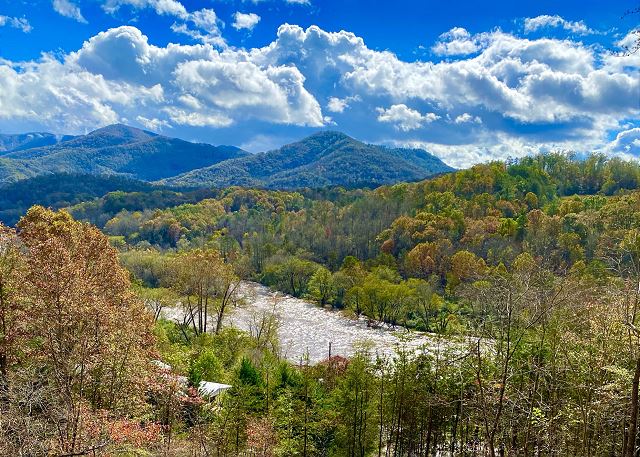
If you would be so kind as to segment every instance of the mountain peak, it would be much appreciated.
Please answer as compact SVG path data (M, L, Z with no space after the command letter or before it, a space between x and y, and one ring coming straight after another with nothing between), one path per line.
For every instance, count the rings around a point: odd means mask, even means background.
M113 124L97 129L88 133L85 137L108 137L117 138L121 143L147 140L160 135L156 133L119 123Z
M315 133L309 136L304 138L296 143L301 143L312 142L324 144L331 144L336 143L340 141L358 141L353 138L349 136L342 132L333 130L324 130Z
M401 181L414 181L426 178L434 174L449 172L451 168L436 157L423 150L393 148L363 143L341 132L328 130L317 132L303 139L268 152L247 156L183 174L163 181L166 184L191 186L222 187L233 185L266 187L279 189L314 188L338 185L347 187L372 186L395 183Z

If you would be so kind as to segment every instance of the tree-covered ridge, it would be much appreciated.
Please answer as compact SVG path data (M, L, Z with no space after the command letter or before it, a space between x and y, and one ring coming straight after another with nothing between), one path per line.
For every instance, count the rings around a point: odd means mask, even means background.
M99 129L86 135L79 136L53 145L15 151L4 154L0 163L0 182L8 182L49 173L117 174L140 180L153 181L172 176L229 159L240 157L248 153L237 148L226 146L218 147L206 144L193 143L118 124Z
M578 264L601 269L599 260L616 224L623 220L620 207L628 207L632 214L639 197L636 191L640 170L636 164L594 155L582 161L563 155L548 155L520 160L511 164L491 163L417 183L353 191L337 188L324 191L287 192L230 188L212 193L207 199L163 209L131 206L142 194L111 194L99 200L71 208L73 214L98 224L121 245L140 248L181 249L210 245L243 259L248 275L297 296L309 294L338 308L355 307L356 314L364 314L373 319L433 330L442 313L464 320L465 309L456 298L456 287L502 265L509 267L523 253L531 256L558 274L564 274ZM435 310L416 309L419 294L438 303ZM358 267L353 267L348 259L356 259ZM402 307L392 300L402 300Z
M15 225L31 206L38 204L47 207L58 209L92 200L113 191L128 192L143 192L152 194L153 190L162 188L148 183L116 175L100 176L63 173L59 174L48 174L22 180L0 187L0 221L8 225ZM155 205L161 206L159 199L155 199Z
M205 186L223 187L232 185L261 187L281 189L315 188L333 186L357 187L365 185L376 186L401 181L415 181L436 174L453 170L434 156L422 150L414 149L389 148L362 143L339 132L326 131L318 133L298 142L287 145L277 150L256 154L225 162L179 176L167 179L165 183L193 186Z
M226 209L223 221L211 221L211 228L223 229L238 242L254 231L272 233L277 237L286 236L288 242L312 252L316 260L336 268L344 257L350 255L363 259L374 258L382 251L391 249L397 255L413 247L415 243L433 233L440 233L452 241L461 241L473 225L495 223L509 225L526 224L528 212L540 209L545 215L554 216L559 213L566 197L594 196L597 201L610 201L603 197L637 189L640 178L640 169L636 163L594 155L582 161L559 153L523 159L509 164L498 162L477 166L417 183L405 183L368 190L347 190L340 187L296 192L252 190L234 187L212 192L208 197L218 199ZM119 193L120 207L113 204L105 208L105 201L114 199L109 196L71 209L72 213L104 226L103 221L85 214L91 213L115 216L111 224L128 219L125 213L118 214L118 208L129 211L151 210L153 206L137 207L126 202L129 198L134 201L140 197ZM179 234L187 242L203 235L195 230ZM147 211L141 220L168 215L162 212ZM162 247L175 247L176 240L166 240ZM412 231L402 240L401 230ZM130 236L129 232L118 232L113 235ZM176 218L172 223L181 224Z
M219 188L234 185L282 189L315 188L338 185L348 187L376 186L403 181L415 181L440 173L448 172L453 169L426 151L415 149L390 148L362 143L339 132L322 132L270 152L250 154L234 146L216 146L189 142L118 124L105 127L85 135L63 138L59 141L42 140L49 145L38 146L38 142L15 143L20 139L4 138L16 149L0 152L0 185L48 174L72 174L115 175L172 186Z

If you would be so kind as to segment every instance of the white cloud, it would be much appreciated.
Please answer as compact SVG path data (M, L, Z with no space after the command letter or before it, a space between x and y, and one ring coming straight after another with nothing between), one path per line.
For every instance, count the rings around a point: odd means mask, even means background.
M317 27L302 28L294 25L284 25L279 28L277 41L264 48L251 50L247 53L254 61L296 66L307 78L306 84L318 97L336 90L358 96L363 100L346 116L339 116L333 120L342 128L373 141L382 141L392 138L398 141L421 138L428 144L447 144L460 155L466 155L469 164L478 158L471 151L502 154L507 146L527 151L556 148L590 150L603 143L609 131L617 129L624 119L637 118L640 114L637 99L640 83L636 75L640 62L628 61L622 66L613 63L609 53L569 40L547 39L526 39L498 31L484 33L476 39L483 45L477 56L449 62L405 62L390 52L370 50L361 38L349 32L326 32ZM414 128L420 112L407 114L403 129L399 123L387 122L391 130L385 130L384 123L372 131L367 121L390 118L391 113L371 112L386 101L387 105L428 106L439 117L453 116L454 122L433 124L429 129ZM454 120L461 113L467 113L474 121L477 117L483 121L477 128L460 131ZM331 100L326 109L340 114L343 103ZM474 149L461 145L475 144Z
M480 50L482 46L477 37L472 37L470 33L465 29L460 27L455 27L447 32L440 35L439 40L432 48L433 52L438 55L454 56L457 55L466 55L474 53Z
M454 123L459 124L468 123L472 123L481 124L482 122L481 118L477 116L472 116L472 115L468 113L464 113L460 115L459 115L454 119Z
M589 46L571 39L525 38L497 30L473 35L463 29L453 29L445 40L467 40L480 45L473 55L440 62L404 61L391 52L369 49L362 38L346 31L328 32L314 26L304 29L295 25L281 25L276 40L261 48L244 49L225 46L221 35L219 18L213 13L187 13L187 19L176 18L176 27L184 26L188 33L199 34L202 44L155 46L136 27L121 27L94 35L79 49L58 61L50 57L20 65L0 60L0 129L21 131L26 127L76 133L111 122L126 120L150 128L157 126L167 133L231 144L250 143L253 137L294 138L309 133L308 128L331 124L351 135L366 141L422 145L453 165L462 166L483 160L560 149L582 151L608 149L624 155L623 135L619 146L611 146L611 135L639 124L640 114L636 96L640 91L640 55L619 57L596 46ZM324 114L318 100L326 105Z
M525 18L524 23L524 29L525 33L530 33L543 28L562 28L573 33L584 35L596 33L591 29L582 21L573 22L565 20L565 19L557 15L541 15L533 18Z
M396 129L407 132L408 131L418 129L424 125L433 122L441 117L433 113L427 113L423 115L418 111L410 108L403 104L396 104L387 109L381 108L377 108L378 116L378 121L388 123L392 123Z
M175 17L178 21L171 26L173 32L191 37L193 40L208 44L212 44L222 48L226 47L226 42L222 37L220 27L225 25L217 16L215 10L208 8L204 8L190 13L183 4L176 0L107 0L103 5L103 9L110 14L115 14L122 6L127 6L135 10L148 9L154 10L156 14Z
M171 125L223 127L254 120L276 124L311 126L323 126L323 116L318 102L304 87L304 77L296 67L269 65L260 66L247 60L244 54L231 51L222 53L209 45L170 45L156 48L136 27L124 26L100 33L86 42L81 49L66 56L62 62L46 55L43 60L23 65L0 63L0 87L7 89L0 92L0 128L12 128L37 124L58 131L77 132L115 122L135 121L148 128Z
M224 24L217 16L214 10L205 8L191 13L187 13L186 22L181 24L173 24L171 28L175 32L185 34L200 42L205 43L212 44L222 48L226 47L226 42L222 36L220 26ZM195 29L190 28L188 23L193 25Z
M276 123L321 126L323 122L317 100L303 88L304 77L297 68L284 66L261 68L251 62L226 61L220 59L206 61L198 60L185 62L178 65L175 71L175 84L181 91L191 94L206 106L206 110L216 114L233 112L244 118L256 117Z
M87 23L86 19L83 16L79 7L70 0L53 0L52 6L55 11L59 14L63 16L71 18L81 23Z
M621 155L627 158L633 158L637 159L640 158L640 128L636 127L618 133L615 139L604 148L604 151L610 154Z
M261 19L260 16L254 13L246 13L236 12L233 17L234 17L234 21L232 26L238 30L244 29L251 30L256 26Z
M357 95L353 96L348 96L343 98L333 97L329 97L327 104L327 108L330 112L339 113L343 113L347 107L348 109L351 102L356 102L361 101L360 97Z
M19 18L0 15L0 27L7 26L18 29L22 30L24 33L28 33L32 31L32 27L26 18Z
M117 12L122 6L128 6L134 9L141 9L150 8L160 15L168 15L183 19L187 19L189 15L185 7L181 3L176 0L106 0L103 5L103 9L110 14Z
M168 121L155 118L150 119L143 116L137 116L135 120L143 126L148 129L156 132L160 131L165 127L169 127L170 125Z
M349 106L346 100L335 97L331 97L328 101L327 105L327 109L332 112L337 113L342 113Z

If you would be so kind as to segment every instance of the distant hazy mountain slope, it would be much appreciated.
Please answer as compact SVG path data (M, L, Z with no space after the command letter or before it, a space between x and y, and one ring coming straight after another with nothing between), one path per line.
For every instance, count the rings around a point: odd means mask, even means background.
M117 174L125 175L135 179L153 181L173 176L230 159L244 156L249 154L238 148L226 146L218 147L206 144L192 143L182 140L159 135L123 125L112 125L58 144L32 149L15 151L4 154L0 163L0 182L8 182L48 173Z
M16 134L0 134L0 157L10 152L52 145L56 144L60 142L69 140L73 138L73 136L58 136L50 133L40 132L30 132L32 133Z
M163 180L165 184L196 186L214 186L221 187L231 185L256 186L275 188L319 187L334 185L350 186L387 184L400 181L415 181L436 174L454 170L439 159L423 150L390 148L362 143L342 133L329 131L315 134L300 141L269 152L256 154L224 162Z

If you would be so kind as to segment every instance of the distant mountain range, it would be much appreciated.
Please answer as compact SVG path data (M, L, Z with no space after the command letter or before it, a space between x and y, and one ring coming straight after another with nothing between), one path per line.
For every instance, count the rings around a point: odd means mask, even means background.
M49 174L77 174L118 176L170 186L207 187L220 187L236 185L286 189L338 185L352 187L367 185L374 186L403 181L413 181L454 170L439 159L422 149L391 148L363 143L339 132L325 131L272 151L252 154L233 146L215 146L176 139L124 125L119 124L101 128L86 135L61 137L46 133L32 133L13 135L0 135L0 186L23 180Z
M391 148L363 143L339 132L325 131L272 151L250 155L222 162L163 180L164 184L188 186L215 186L220 187L234 185L289 189L307 187L315 188L336 185L351 187L366 185L374 186L402 181L416 181L435 174L454 170L439 159L423 150L417 149Z
M102 128L85 135L74 137L68 140L45 146L26 149L22 148L4 152L0 159L0 182L9 182L49 173L77 173L97 175L117 174L144 181L154 181L174 176L223 161L248 155L248 153L238 148L227 146L218 147L206 144L193 143L118 124Z

